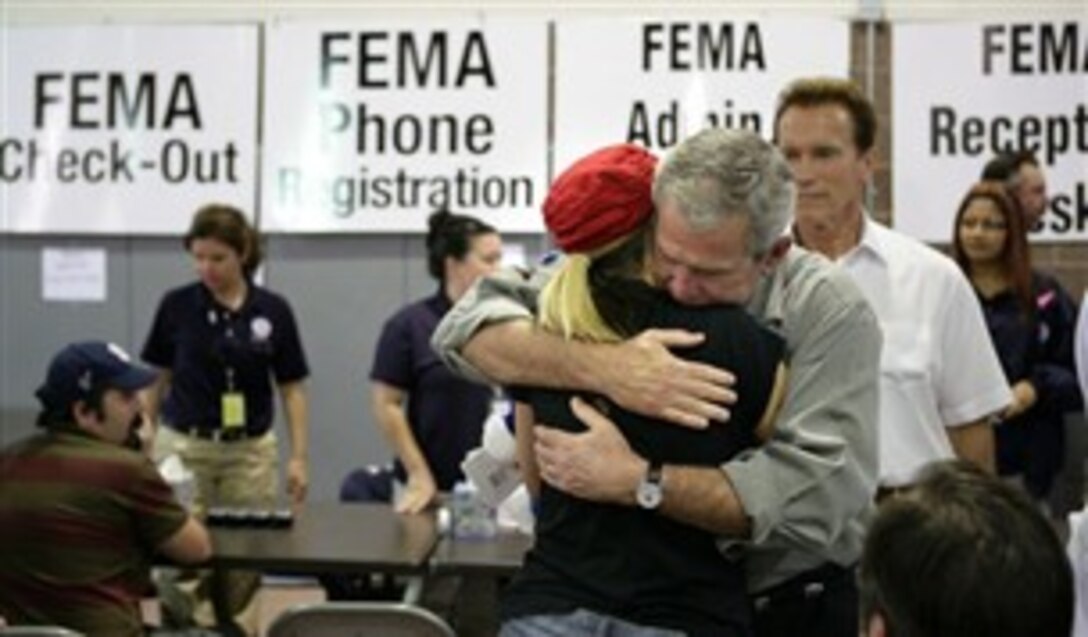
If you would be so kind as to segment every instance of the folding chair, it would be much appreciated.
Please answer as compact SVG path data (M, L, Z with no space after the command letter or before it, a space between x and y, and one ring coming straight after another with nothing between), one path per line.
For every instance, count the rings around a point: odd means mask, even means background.
M57 626L6 626L0 628L0 637L83 637L83 634L69 629Z
M318 604L298 606L285 611L274 620L267 633L267 637L456 637L454 632L446 622L426 609L402 603L372 602L329 602Z

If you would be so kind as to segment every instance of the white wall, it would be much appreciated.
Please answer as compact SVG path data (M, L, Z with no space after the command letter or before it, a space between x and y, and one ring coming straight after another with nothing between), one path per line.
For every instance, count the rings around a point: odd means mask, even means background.
M990 16L1001 19L1081 12L1088 16L1088 0L794 0L789 2L752 0L657 2L606 2L590 0L487 0L475 2L462 2L455 0L407 0L400 2L369 0L222 1L194 0L0 0L0 23L52 22L71 23L99 20L121 20L134 22L193 21L230 21L285 18L313 18L378 11L395 13L412 10L461 12L474 10L528 12L562 15L577 13L630 14L664 12L674 15L688 12L729 11L815 14L840 16L879 15L894 20L976 18Z

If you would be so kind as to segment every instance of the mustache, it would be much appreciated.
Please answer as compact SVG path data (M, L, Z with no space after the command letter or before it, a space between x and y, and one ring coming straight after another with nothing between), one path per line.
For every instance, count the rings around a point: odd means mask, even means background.
M128 433L124 442L124 445L134 450L140 451L142 446L140 437L138 433L143 423L144 418L142 413L137 413L130 422Z
M142 413L138 413L133 416L129 426L130 432L134 433L139 430L143 423L144 419L144 415Z

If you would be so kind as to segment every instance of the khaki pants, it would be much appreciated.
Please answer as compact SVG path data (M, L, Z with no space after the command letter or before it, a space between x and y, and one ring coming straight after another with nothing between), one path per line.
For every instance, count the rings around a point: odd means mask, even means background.
M278 492L278 451L276 435L271 431L261 437L231 442L217 442L183 434L160 425L154 447L154 456L158 461L174 452L194 475L195 485L192 513L203 520L209 508L221 506L269 508L275 506ZM257 594L260 587L260 573L245 571L163 569L159 579L160 593L163 599L164 614L204 627L210 627L232 621L250 635L256 635L259 612Z

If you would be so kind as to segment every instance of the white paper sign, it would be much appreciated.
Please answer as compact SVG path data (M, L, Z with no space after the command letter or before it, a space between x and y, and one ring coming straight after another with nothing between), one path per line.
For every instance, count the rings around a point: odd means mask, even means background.
M437 18L421 15L391 19L329 24L271 24L267 38L263 196L264 228L269 231L324 232L424 232L428 215L439 207L476 215L503 231L538 231L543 227L539 207L545 195L547 104L546 21L499 18Z
M1048 182L1049 204L1040 229L1032 238L1063 241L1081 240L1088 234L1088 197L1085 180L1088 175L1088 22L1069 20L1007 22L995 20L983 22L896 25L893 36L894 220L896 228L926 241L951 241L956 210L969 187L978 181L984 164L997 153L1027 149L1035 151Z
M103 302L107 299L106 250L99 248L67 248L45 247L42 251L42 298L46 301L81 302Z
M257 103L257 26L92 26L80 27L4 27L5 45L0 60L0 215L1 231L60 233L157 234L184 232L196 208L211 201L233 204L250 213L255 201L255 150Z
M800 76L820 75L845 76L848 71L849 34L847 22L825 19L762 18L711 15L670 19L597 18L561 20L557 25L555 173L584 154L611 143L636 142L658 152L672 146L685 137L708 126L753 128L770 138L776 95L788 82Z

